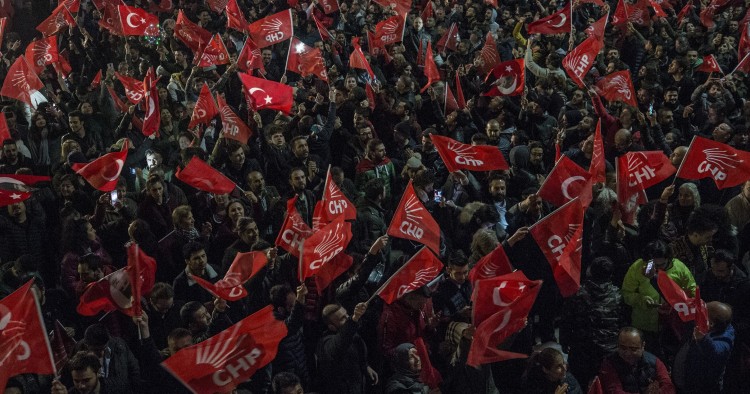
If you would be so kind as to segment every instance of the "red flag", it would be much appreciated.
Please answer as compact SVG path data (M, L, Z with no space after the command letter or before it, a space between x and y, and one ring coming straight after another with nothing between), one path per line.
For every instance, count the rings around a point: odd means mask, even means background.
M318 30L320 37L321 35L321 40L332 42L334 39L331 35L327 28L319 21L317 17L313 14L312 17Z
M498 64L493 68L491 73L486 76L485 83L493 79L492 86L488 92L481 94L485 96L514 96L523 94L525 84L525 70L524 59L515 59Z
M293 27L291 9L287 9L259 20L248 25L247 31L253 40L261 49L274 44L290 39L293 35Z
M665 271L659 269L657 276L657 285L664 298L674 309L678 314L680 318L683 322L693 321L696 317L696 302L697 297L692 298L687 294L685 289L681 288Z
M407 239L418 242L439 253L440 249L440 229L437 223L432 217L417 196L410 181L406 188L388 229L387 234L395 237Z
M552 268L553 274L562 295L568 297L576 293L580 287L581 257L583 221L584 210L580 200L575 198L531 226L529 230L547 259Z
M4 113L0 111L0 143L1 143L7 139L12 139L9 128L7 124L7 120L5 115Z
M111 34L119 36L124 36L124 32L122 30L122 24L120 21L120 16L118 6L122 3L112 0L103 2L103 10L101 10L102 16L98 23L100 27L107 29Z
M560 10L548 16L527 24L527 30L528 34L557 34L566 33L571 31L572 23L570 19L571 15L571 4L569 3Z
M432 49L431 42L428 42L425 58L425 62L423 71L427 79L427 84L421 89L420 93L423 93L432 83L436 81L440 81L440 76L439 72L435 63Z
M76 343L76 341L70 336L62 325L59 320L55 320L55 326L51 336L50 335L51 351L52 351L55 363L55 370L60 371L64 368L68 361L69 357L73 355Z
M93 79L90 85L92 89L96 89L97 88L101 85L102 71L103 70L99 70Z
M618 28L623 31L625 30L628 20L628 10L623 0L618 0L615 12L614 12L611 23Z
M576 84L583 89L585 87L584 78L593 65L596 57L603 47L604 44L601 38L594 36L590 36L565 56L562 62L562 67Z
M158 4L155 2L151 2L149 8L150 12L165 13L171 13L174 7L173 0L161 0Z
M205 289L215 296L228 301L237 301L247 296L247 290L243 285L263 268L267 265L268 260L266 254L262 251L253 251L255 252L238 253L235 257L230 267L223 278L215 283L212 283L200 277L192 275L190 277Z
M301 76L305 77L313 74L323 81L328 82L328 76L321 50L318 48L313 48L313 49L304 53L299 56L299 71Z
M246 90L251 108L256 111L262 109L273 109L281 111L286 114L290 114L293 101L293 88L283 84L254 77L244 73L239 73L240 78Z
M427 248L423 247L389 278L374 294L382 298L385 303L390 304L399 299L404 295L420 288L436 278L440 273L444 266L432 252Z
M227 49L220 35L219 34L215 34L204 48L199 58L197 58L197 66L202 67L206 67L214 65L219 65L228 64L230 61Z
M472 284L479 280L492 278L510 273L514 271L513 267L504 251L502 244L499 244L493 251L481 258L471 270L469 273L469 279Z
M696 312L696 326L700 332L704 335L708 333L710 329L709 325L709 321L706 303L701 299L699 287L696 286L694 301Z
M438 41L436 45L437 49L440 50L450 49L452 51L457 51L457 46L460 41L460 36L459 29L454 21L450 26L446 32Z
M343 215L339 215L337 218L304 240L302 249L302 253L299 260L299 278L300 282L304 282L309 277L316 275L321 268L326 265L337 255L345 250L352 238L351 223L345 221Z
M431 134L430 138L450 173L463 169L473 171L481 171L504 170L509 169L508 165L497 147L489 145L475 145L464 144L447 137Z
M478 71L480 75L484 75L497 68L501 60L496 44L495 40L491 32L487 32L485 43L480 52L480 56L482 61ZM523 65L521 68L521 72L523 72ZM509 62L501 63L502 65Z
M691 0L683 7L677 16L677 25L679 26L681 25L684 18L694 7L692 0Z
M458 73L456 70L455 81L456 92L457 104L459 109L463 109L466 108L466 102L464 96L463 91Z
M585 33L590 37L595 37L600 40L603 40L605 34L606 28L608 21L609 14L606 14L598 20L585 29Z
M321 0L317 3L321 6L322 6L325 14L330 14L339 10L339 6L337 0Z
M244 15L237 4L237 0L229 0L226 5L225 11L227 18L227 27L235 30L240 32L244 32L247 27L248 23Z
M421 361L420 381L426 385L431 389L437 389L443 380L440 373L431 363L428 350L422 337L418 337L413 343L417 352L417 354Z
M194 108L188 128L191 129L199 124L208 124L219 112L217 106L209 89L205 81Z
M32 41L27 47L25 53L26 60L29 60L32 67L37 74L44 70L47 65L52 64L58 60L58 54L57 37L51 36L44 39L36 40Z
M736 71L741 71L745 73L750 73L750 53L747 53L741 60L735 68L730 74L735 72Z
M58 0L58 6L62 4L64 4L67 9L72 13L78 13L80 8L80 0Z
M175 176L185 183L197 189L207 192L217 194L227 194L233 191L236 187L235 183L233 182L220 172L212 167L195 155L184 168L176 170Z
M630 71L628 70L624 70L620 71L614 72L604 77L597 82L596 85L601 91L601 95L608 101L620 101L631 106L636 107L638 106L635 91L633 87Z
M120 152L114 152L106 154L89 163L76 163L72 165L72 169L78 174L85 178L88 183L95 188L101 191L110 192L116 188L118 179L123 168L128 154L128 144L126 140Z
M425 6L420 15L422 19L426 22L427 18L433 17L434 13L433 10L432 1L428 0Z
M396 11L397 14L404 17L411 11L412 5L412 0L372 0L377 4L386 9L391 8Z
M719 12L731 3L732 0L712 0L710 4L704 8L700 13L700 20L702 25L708 29L714 28L715 24L714 17L717 12Z
M624 219L626 223L632 223L638 205L647 203L644 190L666 179L677 171L668 158L662 151L646 151L644 152L629 152L618 157L617 166L617 190L618 200L626 215Z
M263 64L260 50L250 38L248 38L245 43L238 57L237 64L240 71L250 72L255 69L259 69L265 74L265 69Z
M25 103L35 108L35 106L31 99L31 95L42 88L44 86L40 79L27 62L24 56L19 56L8 70L1 89L0 90L0 95L7 97L16 99Z
M333 180L331 176L330 167L327 173L322 199L320 201L322 207L321 216L321 222L325 224L330 223L336 217L340 215L344 216L345 220L356 220L357 212L356 208L342 192L335 182Z
M320 268L314 277L316 292L320 295L329 286L331 282L350 269L353 264L353 258L345 253L343 252L338 254L326 264Z
M300 65L300 56L305 53L310 52L313 48L305 44L301 41L295 37L292 37L290 43L288 51L287 62L286 69L296 73L301 74Z
M394 43L402 41L404 33L405 21L403 17L399 15L395 15L376 24L375 37L379 42L377 46L383 47Z
M249 127L237 116L221 95L217 95L217 100L222 123L222 133L227 138L233 139L243 144L246 144L248 140L253 134Z
M150 14L146 11L140 8L127 6L120 4L118 8L123 34L127 36L159 36L159 21L157 16Z
M368 82L365 86L366 94L368 98L368 104L371 110L374 110L376 105L375 100L375 95L370 83Z
M712 178L719 189L723 189L739 185L750 179L750 152L738 150L728 145L705 138L696 136L693 140L676 176L685 179L693 179Z
M16 375L28 373L39 374L56 374L54 361L38 302L32 288L33 281L29 281L18 289L0 301L0 387L4 387L9 379Z
M210 9L214 12L219 13L223 10L224 10L228 3L228 0L206 0L206 4L207 4L209 9Z
M604 392L602 387L601 382L598 376L596 376L593 381L587 393L588 394L604 394Z
M651 22L649 11L651 7L651 3L647 0L637 0L637 2L633 4L626 3L626 7L628 16L628 21L636 25L646 26L650 26Z
M477 287L472 294L473 308L473 324L476 328L467 359L467 364L476 367L483 364L511 359L528 357L527 355L499 350L499 346L515 333L521 330L527 323L527 318L532 306L541 287L541 281L529 281L520 270L510 274L490 279L481 280L477 282Z
M668 16L661 6L661 4L655 0L649 0L649 2L654 11L654 15L659 18L667 18Z
M76 26L75 20L68 9L62 4L57 6L47 18L36 27L36 30L42 33L45 37L55 35L71 26Z
M349 58L349 67L361 69L367 71L368 74L371 80L375 79L374 73L365 57L359 44L359 37L353 37L352 42L353 50Z
M273 314L273 307L269 305L209 339L181 350L163 362L162 366L194 393L229 393L239 384L246 381L259 369L270 363L276 357L279 343L287 334L287 328L283 321L276 319Z
M281 229L279 232L275 241L275 245L282 248L298 258L302 249L302 244L304 240L313 234L313 230L304 222L304 220L295 207L297 197L295 196L287 202L287 211L285 219Z
M186 17L180 8L174 30L174 37L176 38L188 47L195 53L199 53L206 44L211 40L212 36L210 32L191 21Z
M455 97L448 84L446 83L444 86L444 104L443 113L447 115L456 111L459 110L458 103Z
M594 136L592 157L589 169L589 173L592 175L593 179L596 183L606 183L606 163L605 159L603 141L601 133L601 118L597 123L597 125Z
M720 67L714 56L715 55L708 55L703 58L702 64L695 70L704 72L711 73L715 72L723 74L723 72Z
M141 301L142 295L150 292L153 287L155 282L156 262L154 259L144 253L137 244L131 243L127 250L127 254L128 258L126 271L127 271L133 300L130 312L131 316L142 316Z
M144 117L143 126L141 129L143 135L148 136L154 134L158 134L160 123L160 115L158 89L156 85L159 78L156 78L153 68L149 68L143 82L145 92L144 99L144 109L145 113Z
M108 92L109 92L112 99L116 108L121 112L123 113L127 113L129 108L128 107L120 98L114 90L113 88L109 87L107 87Z
M127 75L122 75L115 71L115 75L122 84L125 90L126 96L132 104L136 105L143 99L146 94L146 87L143 82L131 77L125 76Z
M748 24L744 24L741 28L741 32L738 47L738 59L744 59L750 52L750 29L748 28Z
M0 190L0 207L3 207L21 202L26 200L31 197L32 193L30 192L15 190Z
M562 155L544 181L537 193L543 199L555 206L561 206L579 196L583 208L588 207L592 199L592 177L590 173L578 165L565 155Z

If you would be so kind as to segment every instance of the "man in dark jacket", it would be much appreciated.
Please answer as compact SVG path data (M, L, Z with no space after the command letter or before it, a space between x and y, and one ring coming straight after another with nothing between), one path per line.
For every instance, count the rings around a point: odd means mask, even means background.
M96 372L106 384L107 390L102 392L117 394L118 393L126 394L135 392L139 392L141 385L140 370L138 362L123 339L111 337L105 326L99 322L88 327L85 332L83 342L87 349L99 358L101 366Z
M352 243L352 249L358 253L366 253L374 241L379 237L385 234L387 229L385 210L381 205L385 196L384 180L377 178L369 181L365 184L364 191L364 197L360 199L357 204L357 218L354 224L353 232L355 242Z
M288 285L276 285L270 291L272 304L274 308L274 314L277 320L285 321L288 331L287 336L283 338L279 344L277 356L272 363L272 369L275 374L279 372L294 372L302 381L304 386L309 385L309 375L306 362L305 346L303 342L303 322L305 302L308 291L307 287L303 284L296 288L296 295Z
M368 376L375 385L378 381L378 374L367 365L367 346L358 333L360 319L367 309L367 303L358 303L355 307L351 318L345 308L336 304L331 304L324 307L322 314L323 320L327 325L328 331L322 339L318 342L316 354L319 365L319 375L322 393L341 394L350 393L354 394L365 392L365 385Z
M651 393L674 394L675 390L666 367L663 362L654 355L645 351L645 343L641 331L632 327L621 328L618 338L618 351L606 358L603 362L599 375L604 392L633 393Z

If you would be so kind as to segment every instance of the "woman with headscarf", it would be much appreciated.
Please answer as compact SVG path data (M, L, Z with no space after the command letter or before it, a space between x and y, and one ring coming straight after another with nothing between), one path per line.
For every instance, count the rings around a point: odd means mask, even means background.
M386 384L386 394L427 394L429 391L429 387L420 381L420 374L422 367L421 361L416 348L412 343L403 343L395 348L391 362L394 373Z

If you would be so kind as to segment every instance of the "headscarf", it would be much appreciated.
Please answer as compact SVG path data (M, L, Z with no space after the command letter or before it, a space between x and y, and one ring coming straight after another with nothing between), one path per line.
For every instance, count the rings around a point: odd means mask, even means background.
M386 391L387 393L396 391L400 393L405 392L413 394L422 394L427 393L428 387L419 380L420 372L411 370L409 363L409 352L416 347L411 343L403 343L395 348L391 363L394 373L387 384Z

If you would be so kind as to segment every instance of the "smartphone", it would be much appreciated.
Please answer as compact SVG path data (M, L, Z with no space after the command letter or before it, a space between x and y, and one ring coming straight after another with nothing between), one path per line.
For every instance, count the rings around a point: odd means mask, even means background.
M654 275L655 271L655 264L653 260L649 260L646 265L646 268L644 272L644 275L648 277L652 277Z
M652 102L649 106L648 111L649 115L653 115L654 113L654 106Z
M111 203L113 206L118 202L119 197L118 192L117 190L110 191Z
M435 202L439 202L438 203L442 202L442 191L440 190L435 190L434 193L434 198Z

